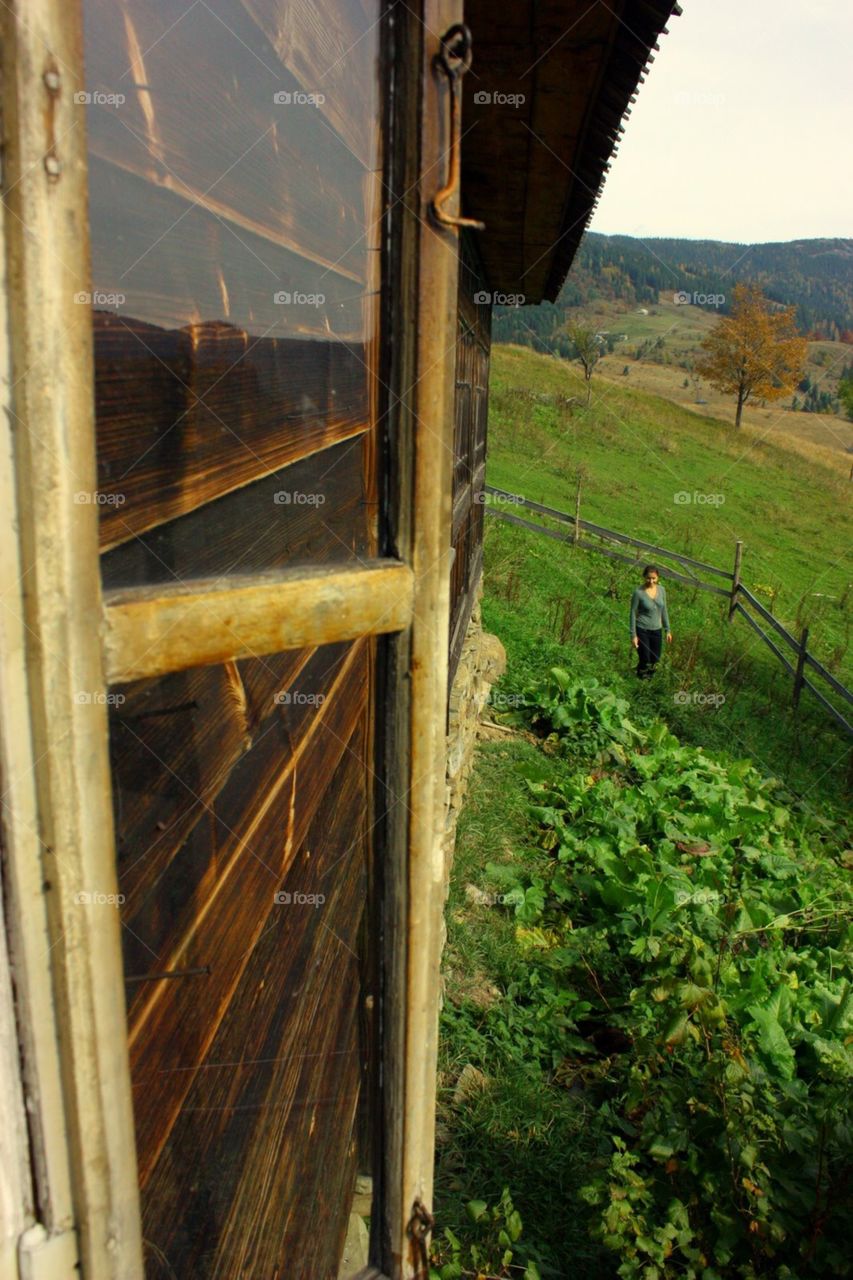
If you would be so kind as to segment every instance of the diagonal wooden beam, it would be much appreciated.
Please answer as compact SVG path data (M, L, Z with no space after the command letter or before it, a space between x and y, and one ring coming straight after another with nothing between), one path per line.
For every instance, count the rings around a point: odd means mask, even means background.
M108 592L104 594L106 683L113 684L198 666L405 630L413 621L414 575L411 568L393 559L378 559L362 565L329 568L283 569L250 575L237 575Z

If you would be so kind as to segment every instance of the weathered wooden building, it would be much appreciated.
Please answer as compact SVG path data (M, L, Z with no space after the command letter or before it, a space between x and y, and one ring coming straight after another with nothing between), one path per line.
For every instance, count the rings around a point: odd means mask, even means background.
M667 0L12 0L2 7L2 425L0 547L0 781L3 795L0 996L0 1277L98 1280L334 1280L359 1173L372 1179L369 1277L421 1277L431 1192L448 694L481 580L490 311L498 295L554 299L586 226L627 108L674 3Z

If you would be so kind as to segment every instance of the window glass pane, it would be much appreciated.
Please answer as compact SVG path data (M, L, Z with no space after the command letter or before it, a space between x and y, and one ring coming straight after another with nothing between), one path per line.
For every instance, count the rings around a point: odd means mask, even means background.
M189 7L184 0L85 0L92 262L101 546L113 548L269 475L280 475L282 489L296 487L288 468L363 434L374 444L381 159L378 108L379 4L364 0L209 0ZM353 447L344 464L374 484L373 453ZM279 563L276 522L270 523L266 564ZM361 522L370 536L376 511L365 501ZM313 470L318 478L336 460L317 457Z
M148 1276L335 1276L357 1173L369 1174L371 1070L376 994L370 826L370 688L374 641L368 640L202 668L111 688L111 748L133 1091Z

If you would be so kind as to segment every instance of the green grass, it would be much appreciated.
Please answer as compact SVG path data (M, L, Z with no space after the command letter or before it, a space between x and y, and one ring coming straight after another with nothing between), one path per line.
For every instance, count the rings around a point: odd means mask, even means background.
M583 516L596 522L726 567L731 564L736 536L745 541L744 579L777 589L776 613L790 628L809 623L813 648L847 686L853 684L846 650L850 624L842 549L847 541L846 489L831 473L768 444L743 456L743 440L717 419L698 417L657 398L607 384L590 410L569 409L557 398L582 395L580 379L564 364L519 348L498 348L493 352L488 482L572 512L577 471L583 468ZM545 1277L611 1277L616 1269L589 1238L592 1211L577 1195L588 1167L607 1143L585 1090L545 1085L538 1065L525 1069L495 1041L490 1028L517 1015L526 966L510 913L470 901L466 887L490 888L485 864L507 862L534 871L543 857L527 815L526 779L550 778L558 764L522 733L480 747L468 803L460 821L449 905L444 1029L441 1049L436 1207L440 1225L465 1233L464 1203L470 1199L496 1200L508 1184ZM640 726L662 716L682 741L744 757L786 785L788 803L843 846L850 775L850 742L804 693L799 715L790 708L790 678L741 618L728 624L726 601L673 583L667 588L675 643L652 682L637 682L628 633L628 605L638 575L628 567L486 517L484 624L507 648L508 670L497 690L504 705L559 664L580 680L593 676L630 701L630 716ZM672 499L677 491L724 492L723 507L677 506ZM460 1073L469 1064L485 1072L485 1085L453 1100Z
M745 542L743 572L746 585L765 584L778 589L776 613L789 629L810 624L816 653L851 673L847 652L850 624L849 556L850 548L849 483L769 442L752 444L725 422L688 412L666 400L598 379L590 409L569 410L529 399L530 392L581 397L581 379L567 363L515 347L495 347L490 392L488 482L573 513L578 470L583 470L581 512L583 518L730 569L738 537ZM722 494L722 504L675 503L677 493Z
M700 344L720 318L717 312L699 307L674 304L672 293L661 292L661 301L655 304L643 304L648 314L641 314L640 305L626 307L624 303L595 299L583 307L583 318L600 330L618 336L624 334L626 339L617 343L612 359L633 359L637 347L646 342L664 338L665 350L647 358L691 364L700 356ZM850 348L839 342L822 339L809 341L806 370L811 377L819 379L822 389L836 391L840 373L851 357ZM781 403L789 404L791 396L786 396Z
M594 676L630 701L632 713L642 720L659 714L684 741L749 757L760 769L785 781L798 804L839 819L849 782L851 743L806 692L796 713L790 705L791 680L743 619L727 622L727 601L672 583L667 590L674 640L652 682L638 682L634 673L636 661L628 635L629 600L636 578L630 568L488 518L486 537L486 591L483 608L484 626L502 639L508 653L508 671L500 686L501 697L510 698L560 664L578 678Z
M466 1235L465 1202L476 1197L494 1204L507 1184L525 1225L524 1236L543 1263L543 1278L563 1276L563 1259L573 1258L573 1275L604 1275L607 1263L598 1247L589 1237L587 1218L574 1212L589 1160L603 1155L607 1145L592 1123L591 1104L574 1091L545 1089L538 1065L521 1066L489 1039L488 1018L500 1019L513 1007L512 984L523 979L527 965L517 946L513 916L490 905L472 905L465 895L467 885L484 886L487 862L508 862L533 869L545 859L530 825L524 779L556 779L559 769L538 747L516 736L505 743L488 743L480 749L476 777L459 826L456 858L447 915L448 939L445 960L445 1028L457 1007L467 1010L443 1038L440 1060L436 1210L440 1226ZM463 1068L470 1064L485 1073L490 1084L454 1102L455 1087ZM470 1033L471 1006L482 1008L482 1037Z

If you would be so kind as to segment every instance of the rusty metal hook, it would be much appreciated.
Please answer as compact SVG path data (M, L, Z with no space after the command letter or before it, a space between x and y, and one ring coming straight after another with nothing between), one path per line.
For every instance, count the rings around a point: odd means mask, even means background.
M444 73L448 79L450 91L450 124L449 171L447 181L431 201L430 210L435 221L440 225L454 230L465 226L480 230L485 229L485 224L479 220L455 216L446 212L444 206L459 189L460 171L461 114L460 103L461 78L470 68L472 61L472 36L469 28L462 22L451 26L441 39L440 50L433 59L433 69Z

